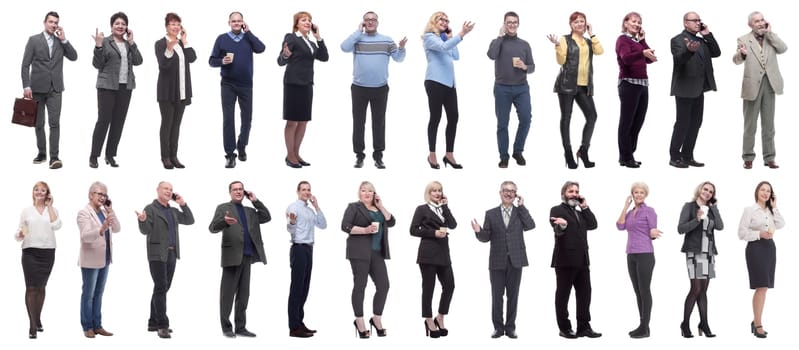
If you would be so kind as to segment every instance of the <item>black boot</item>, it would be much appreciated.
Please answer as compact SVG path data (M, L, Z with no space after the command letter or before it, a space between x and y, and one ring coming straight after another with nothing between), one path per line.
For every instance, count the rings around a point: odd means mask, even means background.
M589 146L587 145L582 145L578 150L576 154L576 157L583 161L584 167L587 168L591 168L595 166L595 163L590 161L588 155L588 150Z
M564 154L566 165L569 169L576 169L578 166L572 154L572 150L570 145L566 145L568 146L564 146Z

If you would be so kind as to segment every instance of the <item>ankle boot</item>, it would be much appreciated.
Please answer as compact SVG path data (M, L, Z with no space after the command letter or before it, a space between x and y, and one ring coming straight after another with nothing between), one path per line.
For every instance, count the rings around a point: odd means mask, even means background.
M588 150L589 146L587 145L582 145L578 150L576 154L576 157L581 160L582 160L585 168L591 168L595 166L595 163L590 161L588 155Z
M564 146L564 154L566 166L570 169L576 169L578 166L572 154L572 150L570 145L566 146Z

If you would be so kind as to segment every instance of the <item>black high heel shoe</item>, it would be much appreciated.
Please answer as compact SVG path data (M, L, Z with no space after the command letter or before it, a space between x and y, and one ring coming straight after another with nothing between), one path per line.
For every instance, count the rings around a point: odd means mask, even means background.
M378 337L382 337L386 336L386 330L385 328L381 328L383 329L377 327L372 317L369 320L370 326L370 330L373 328L377 330L377 335Z
M426 320L424 320L424 324L426 333L426 336L428 336L431 338L439 338L440 336L441 335L439 330L431 330Z
M574 156L573 158L571 146L564 146L564 155L566 166L570 169L577 169L578 165L575 161Z
M755 325L754 321L752 321L751 324L751 331L754 336L758 338L767 338L767 336L768 332L764 330L763 329L762 325ZM757 328L758 329L762 330L762 333L757 332Z
M713 334L706 323L700 323L698 326L698 332L699 336L703 336L703 335L708 338L711 338L716 336L717 335Z
M105 159L105 163L110 166L115 168L119 166L118 164L113 157L106 157Z
M693 335L690 329L690 325L688 323L684 322L683 322L680 324L681 334L684 338L691 338L694 336Z
M370 336L370 331L368 330L360 331L360 330L357 324L357 320L355 320L354 319L353 324L356 330L356 336L357 336L362 339L368 339Z
M297 164L290 162L286 156L285 161L286 165L292 168L301 168L302 166L301 164L297 163L295 163Z
M29 332L29 339L37 339L37 330L35 329L30 329Z
M99 166L98 162L96 157L90 157L89 164L90 168L98 168Z
M434 318L434 325L438 328L440 335L440 336L444 337L448 335L448 329L441 327L439 323L437 318Z
M443 158L443 162L445 166L450 166L454 168L455 169L462 169L463 167L461 164L452 162L445 156Z
M578 161L581 159L585 168L591 168L595 166L595 163L590 161L588 155L588 146L581 146L578 150L576 154L576 159L577 157Z
M432 169L440 169L440 165L436 163L432 163L428 156L427 161L428 163Z

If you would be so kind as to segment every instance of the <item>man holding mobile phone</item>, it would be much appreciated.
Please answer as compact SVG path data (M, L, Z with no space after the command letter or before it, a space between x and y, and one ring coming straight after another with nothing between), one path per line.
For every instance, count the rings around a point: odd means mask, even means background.
M147 257L149 264L149 269L154 285L150 305L150 314L148 322L148 331L157 333L160 338L171 338L171 332L169 320L166 314L167 293L170 289L176 266L176 262L180 257L179 232L179 224L190 225L194 224L194 218L191 210L182 196L173 192L172 183L163 181L158 184L157 191L157 198L147 205L142 212L136 212L140 232L146 236ZM170 205L170 199L178 204L179 209Z
M240 12L232 12L229 16L230 31L218 36L214 44L209 61L210 67L220 67L221 81L221 93L223 120L223 143L226 161L225 168L232 168L236 167L236 158L242 162L247 160L246 146L248 145L252 119L252 114L254 59L254 53L259 54L265 51L265 45L250 30ZM235 117L235 106L237 99L240 109L241 122L238 139L236 138Z
M353 82L351 86L353 119L353 130L352 134L353 150L356 155L355 168L362 168L365 157L365 149L364 138L367 106L371 105L373 152L372 157L377 169L384 169L383 154L385 147L385 117L389 89L388 82L388 65L391 59L397 62L402 62L406 54L405 45L408 39L404 36L397 45L390 37L376 32L379 24L377 14L371 11L365 13L355 32L342 42L341 49L345 52L353 52Z
M62 93L65 89L63 75L63 57L75 62L78 56L75 50L66 38L63 28L59 26L60 17L57 12L51 11L46 14L44 21L44 33L34 35L29 38L24 51L21 68L21 75L24 98L37 100L37 114L35 130L37 143L38 153L33 160L34 165L47 161L48 154L45 127L45 105L47 109L50 147L49 152L50 159L49 164L50 169L57 169L62 167L62 163L59 158L60 120L62 101Z
M748 16L748 23L751 31L737 39L738 47L733 57L733 62L737 65L744 64L744 71L741 96L743 100L744 128L742 157L744 162L743 167L751 170L755 154L754 147L758 116L760 114L762 128L761 132L763 159L764 165L770 168L775 169L779 167L775 161L776 152L774 138L775 133L774 122L776 96L783 93L783 79L780 72L777 55L784 53L787 49L787 45L772 30L762 13L755 11Z

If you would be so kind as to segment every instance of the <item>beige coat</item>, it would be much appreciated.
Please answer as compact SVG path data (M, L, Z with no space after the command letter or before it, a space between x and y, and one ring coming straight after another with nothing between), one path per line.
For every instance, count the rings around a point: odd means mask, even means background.
M748 53L745 58L737 49L732 61L736 64L744 63L744 70L741 95L742 99L751 101L756 99L764 75L767 76L773 90L778 95L783 94L783 79L780 72L776 55L784 53L787 49L787 45L773 32L768 32L765 36L762 48L752 32L751 32L737 39L738 45L744 45Z

